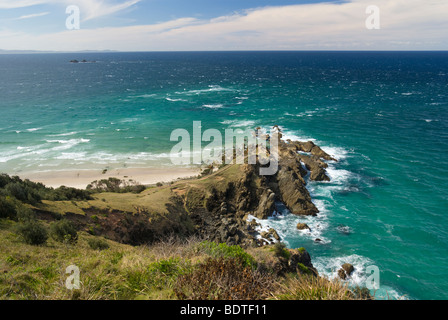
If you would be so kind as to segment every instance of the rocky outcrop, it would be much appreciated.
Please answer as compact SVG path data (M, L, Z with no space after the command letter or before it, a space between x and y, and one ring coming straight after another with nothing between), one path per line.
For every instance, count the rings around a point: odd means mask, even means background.
M276 230L272 228L271 228L267 231L265 231L261 232L261 237L264 239L268 240L269 243L273 243L275 239L275 241L280 241L281 239Z
M257 227L253 222L247 223L247 216L252 215L259 219L268 219L276 210L276 202L280 200L294 215L315 216L319 211L314 204L306 187L306 179L308 175L311 180L320 181L330 181L325 170L328 166L326 161L335 160L312 142L286 141L279 139L279 149L278 170L273 176L260 176L260 164L253 164L233 165L232 174L226 174L226 168L203 178L208 180L200 186L195 186L193 181L185 197L185 205L194 221L199 234L210 239L231 244L253 244L260 245L272 243L281 239L276 232L266 232L262 235L257 231ZM310 228L305 225L302 230Z
M308 252L303 248L298 249L288 249L290 255L288 263L289 269L290 271L294 271L303 274L311 274L317 276L318 272L314 267L311 261L311 258Z
M310 141L306 142L292 141L288 140L297 147L298 151L300 151L310 153L315 156L319 158L322 158L326 160L337 161L336 159L332 157L324 151L318 146L313 143L315 142Z
M354 271L354 266L348 263L346 263L342 265L341 269L338 270L338 275L342 280L346 280L347 278L351 276L351 275Z
M298 223L297 225L297 229L300 230L311 230L309 226L305 223Z

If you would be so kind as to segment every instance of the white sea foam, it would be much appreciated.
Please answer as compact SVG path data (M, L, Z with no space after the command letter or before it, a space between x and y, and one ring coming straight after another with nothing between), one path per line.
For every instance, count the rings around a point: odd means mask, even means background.
M31 129L27 129L26 131L31 132L37 131L43 129L41 128L29 128Z
M138 98L151 98L157 96L157 94L142 94L144 95L133 96L131 97Z
M244 127L253 128L255 125L255 121L249 120L224 120L226 121L222 121L221 124L228 125L229 125L229 127L241 128Z
M47 135L50 137L58 137L69 136L74 135L79 133L77 132L74 131L74 132L65 133L59 134Z
M348 280L348 284L355 286L365 286L367 278L370 274L366 274L366 267L375 265L373 261L368 258L358 255L355 254L351 255L336 257L314 257L313 262L314 267L318 270L319 274L327 277L330 279L338 279L338 271L344 263L348 263L354 266L354 271Z
M188 100L177 98L173 98L167 97L166 100L172 102L187 102Z
M280 212L275 212L272 216L265 220L257 218L251 215L248 216L248 221L254 220L261 225L255 230L260 233L264 231L267 231L271 228L275 229L283 242L287 245L289 245L288 239L293 239L299 237L303 237L313 241L319 238L321 244L331 243L331 241L322 234L328 229L327 216L325 213L325 207L322 205L317 205L321 213L316 217L299 216L291 213L281 203L277 203L277 207ZM306 223L310 228L310 230L297 230L297 223Z
M329 166L326 170L327 173L332 183L340 184L341 185L347 183L347 182L353 175L353 173L347 170L343 169L336 169L333 165L329 165Z
M348 150L341 147L327 146L323 145L322 144L321 149L327 153L331 156L338 160L342 160L347 158L349 153L349 151Z
M354 266L354 271L346 281L350 287L366 287L368 278L373 274L367 272L367 268L371 266L375 266L375 262L368 258L360 255L352 254L354 255L350 255L335 257L313 257L313 265L318 271L321 276L324 276L330 279L339 279L338 271L342 266L343 264L348 263ZM393 300L406 299L406 297L393 288L382 284L381 279L381 270L380 268L379 283L375 283L378 287L371 291L372 294L376 300L387 300L391 299Z
M61 140L46 140L46 142L51 143L68 144L73 144L86 143L90 142L90 139L85 139L81 138L79 139Z
M130 123L135 122L139 120L139 118L127 118L122 120L121 119L120 123Z
M198 95L206 93L214 92L218 92L229 91L229 92L236 91L238 91L234 89L224 88L218 85L210 85L209 84L208 89L203 89L186 91L182 92L176 92L176 94L194 95Z
M212 109L219 109L224 107L223 104L206 104L201 107Z

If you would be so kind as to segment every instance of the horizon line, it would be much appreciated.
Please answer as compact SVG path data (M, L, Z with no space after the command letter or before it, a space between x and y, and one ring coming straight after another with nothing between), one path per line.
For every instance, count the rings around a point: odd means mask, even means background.
M0 54L49 54L51 53L55 54L64 53L68 54L75 53L213 53L226 52L230 53L245 52L448 52L448 49L424 49L402 50L389 49L377 50L355 49L311 49L307 50L303 49L282 49L248 50L140 50L126 51L105 49L103 50L88 50L64 51L26 50L28 49L20 50L10 50L0 49Z

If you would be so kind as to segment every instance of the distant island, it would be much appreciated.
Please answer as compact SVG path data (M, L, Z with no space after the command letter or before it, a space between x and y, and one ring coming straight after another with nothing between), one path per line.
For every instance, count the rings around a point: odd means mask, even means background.
M68 61L71 63L96 63L96 61L88 61L84 59L80 61L79 61L75 59L73 60Z

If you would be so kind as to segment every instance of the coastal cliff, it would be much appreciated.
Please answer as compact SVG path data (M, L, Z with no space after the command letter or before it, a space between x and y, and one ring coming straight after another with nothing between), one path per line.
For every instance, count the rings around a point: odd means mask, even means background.
M120 180L97 181L89 186L89 191L66 188L53 189L14 177L3 176L0 182L2 207L1 218L8 218L11 224L17 223L19 227L28 224L42 230L48 225L59 232L53 238L52 250L60 250L56 242L62 241L68 250L58 254L90 255L89 251L112 247L121 252L128 252L129 248L161 248L150 258L142 253L148 263L159 268L159 262L168 263L175 270L176 278L170 279L163 272L164 284L170 289L167 298L192 299L210 299L211 289L201 287L202 281L197 281L203 273L213 277L216 268L230 273L225 276L238 283L240 288L252 282L258 285L258 289L221 291L218 297L224 299L258 299L273 296L279 299L323 298L315 295L306 296L304 287L331 288L336 294L323 297L329 299L351 299L368 297L350 290L343 284L321 278L312 263L312 259L305 248L287 249L276 230L263 231L252 217L265 220L277 212L277 205L281 202L295 215L314 216L319 213L307 189L307 180L330 181L325 170L328 161L337 161L312 142L287 141L279 140L279 170L272 176L259 175L260 164L231 164L205 170L202 176L170 183L144 187L123 182L123 189ZM148 292L143 298L154 299L153 293L162 290L163 284L158 283L148 289L148 281L140 270L141 281L137 286L146 286ZM5 246L6 260L19 261L24 257L13 250L18 245ZM8 223L2 222L2 233L20 234L19 229L9 228ZM12 274L16 272L14 265L6 261L4 272ZM168 245L177 254L165 252L167 239L178 239ZM135 298L135 292L125 289L122 298ZM130 271L123 265L116 272L124 272L127 282ZM63 298L86 298L65 292L61 294ZM248 274L248 279L233 279L236 273ZM47 241L42 233L41 245ZM168 260L153 256L170 256ZM124 253L119 253L121 261ZM82 250L80 243L85 243Z

